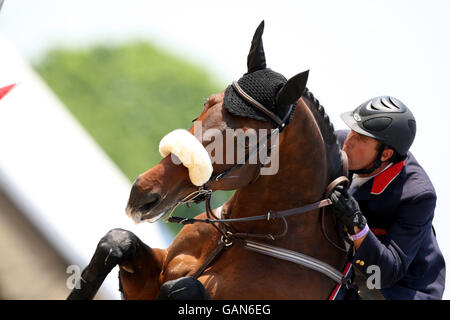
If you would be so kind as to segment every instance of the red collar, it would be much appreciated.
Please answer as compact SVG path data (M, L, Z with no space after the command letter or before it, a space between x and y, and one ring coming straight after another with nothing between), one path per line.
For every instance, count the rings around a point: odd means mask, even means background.
M371 192L371 194L378 195L382 193L387 187L398 175L401 171L405 164L405 161L401 161L393 165L387 169L375 176L372 187Z

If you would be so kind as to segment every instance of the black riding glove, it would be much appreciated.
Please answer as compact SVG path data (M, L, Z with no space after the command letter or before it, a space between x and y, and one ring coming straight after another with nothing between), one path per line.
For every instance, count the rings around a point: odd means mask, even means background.
M333 190L330 196L337 220L347 229L346 231L351 235L355 234L354 229L355 226L359 228L359 229L363 229L367 223L366 219L361 212L359 206L357 202L353 196L349 195L347 189L340 185Z

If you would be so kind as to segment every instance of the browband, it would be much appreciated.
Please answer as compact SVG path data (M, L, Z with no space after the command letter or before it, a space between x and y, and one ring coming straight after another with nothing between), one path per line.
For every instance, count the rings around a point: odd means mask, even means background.
M294 105L291 105L287 113L283 119L279 117L274 113L269 110L249 95L241 88L237 82L238 81L233 81L232 86L242 99L243 99L257 109L262 112L270 118L277 126L280 130L280 133L284 128L286 124L286 121L291 113Z

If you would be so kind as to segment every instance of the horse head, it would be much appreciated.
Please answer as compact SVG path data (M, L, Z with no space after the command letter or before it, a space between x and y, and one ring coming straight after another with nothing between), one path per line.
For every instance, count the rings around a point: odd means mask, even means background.
M269 160L256 157L256 161L249 161L251 156L260 151L261 145L266 143L274 128L280 132L293 117L295 106L305 89L309 71L300 73L288 80L282 75L266 67L266 62L262 40L264 21L257 28L252 41L247 61L247 72L236 82L229 86L221 94L210 96L202 112L189 130L177 130L170 133L160 141L160 151L163 157L162 161L152 168L138 176L132 187L126 211L128 215L137 222L146 220L152 222L159 219L176 205L185 201L189 197L199 191L234 190L247 186L258 177L263 166L273 160L273 149ZM279 138L278 150L283 148L282 136ZM266 111L254 107L254 103L261 105Z

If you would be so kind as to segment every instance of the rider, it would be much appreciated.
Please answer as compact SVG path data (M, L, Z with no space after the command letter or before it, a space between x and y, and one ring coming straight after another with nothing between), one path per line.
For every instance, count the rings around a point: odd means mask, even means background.
M352 261L354 266L368 278L375 274L375 270L379 270L379 288L386 299L442 299L445 282L445 262L438 245L432 223L436 201L436 193L429 178L412 154L408 151L413 142L416 131L416 123L412 113L400 100L387 96L374 98L363 103L353 111L344 113L340 116L352 131L340 130L336 132L340 146L347 153L351 182L349 188L337 187L331 196L337 219L344 227L352 239L356 251Z

